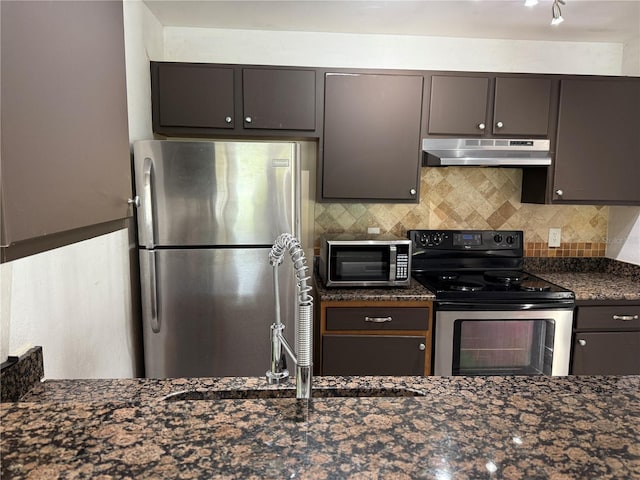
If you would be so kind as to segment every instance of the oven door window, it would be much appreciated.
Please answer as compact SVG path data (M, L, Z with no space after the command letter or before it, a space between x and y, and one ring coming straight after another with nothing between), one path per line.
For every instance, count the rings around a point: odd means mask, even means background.
M359 246L355 248L351 248L343 246L333 246L331 254L331 264L332 280L337 281L389 281L390 261L390 250L388 246Z
M546 319L524 320L481 320L466 319L455 321L454 327L453 360L452 375L550 375L552 369L554 333L554 321Z

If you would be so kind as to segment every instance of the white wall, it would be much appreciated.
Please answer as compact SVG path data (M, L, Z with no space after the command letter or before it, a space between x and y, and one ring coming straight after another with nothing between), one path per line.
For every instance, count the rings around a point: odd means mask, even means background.
M164 61L179 61L342 67L485 71L563 73L617 75L621 72L623 45L612 43L587 43L474 39L388 35L370 35L218 29L166 27L164 31L165 50Z
M162 26L156 18L140 0L125 0L123 5L125 37L125 46L127 81L127 96L129 116L129 136L132 143L137 140L153 138L151 119L151 95L149 61L163 57L163 33Z
M134 333L131 292L128 287L130 280L128 231L123 230L3 264L0 269L3 287L3 316L10 318L10 334L9 349L12 354L21 352L33 345L42 345L45 361L45 377L50 378L129 377L135 375L136 347L133 343Z

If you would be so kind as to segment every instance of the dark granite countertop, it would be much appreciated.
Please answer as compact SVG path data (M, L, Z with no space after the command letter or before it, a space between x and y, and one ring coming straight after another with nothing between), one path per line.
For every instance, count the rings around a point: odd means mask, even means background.
M314 398L307 407L292 398L165 401L164 395L184 390L267 389L262 378L51 381L43 382L19 402L0 405L2 478L185 478L416 479L527 479L640 478L640 377L317 377L314 387L413 389L425 395L411 397Z
M603 258L525 258L525 270L537 275L551 282L573 291L577 301L640 301L640 266ZM326 288L316 275L317 298L321 301L382 301L435 300L435 295L412 278L410 287L396 288Z
M324 286L320 278L316 274L315 279L316 295L320 301L431 301L435 299L435 295L429 290L412 278L409 286L405 287L365 288L328 288Z
M601 301L640 301L640 281L610 273L600 273L592 272L588 273L580 272L560 272L554 273L540 272L539 276L550 282L560 285L573 291L576 297L576 301L590 301L594 300Z
M525 269L540 276L546 280L571 290L576 294L576 301L640 301L640 266L604 258L592 258L540 259L526 258L525 263Z

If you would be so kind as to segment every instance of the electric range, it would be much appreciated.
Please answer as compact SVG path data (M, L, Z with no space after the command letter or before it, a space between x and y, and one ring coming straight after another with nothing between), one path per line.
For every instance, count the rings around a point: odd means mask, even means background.
M409 230L408 237L412 242L412 275L416 280L434 293L437 301L481 302L502 304L506 303L573 304L575 297L571 291L523 270L523 231L449 230Z
M549 282L524 270L523 248L524 240L522 231L492 230L411 230L406 234L412 242L412 276L419 282L435 294L433 329L433 359L432 370L435 375L568 375L569 364L575 295L569 290Z

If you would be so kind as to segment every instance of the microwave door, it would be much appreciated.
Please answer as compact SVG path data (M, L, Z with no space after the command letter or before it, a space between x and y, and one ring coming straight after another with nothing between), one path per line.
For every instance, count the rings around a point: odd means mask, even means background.
M372 246L355 248L345 247L334 247L331 263L333 264L334 280L339 281L385 281L389 280L390 256L388 247Z

